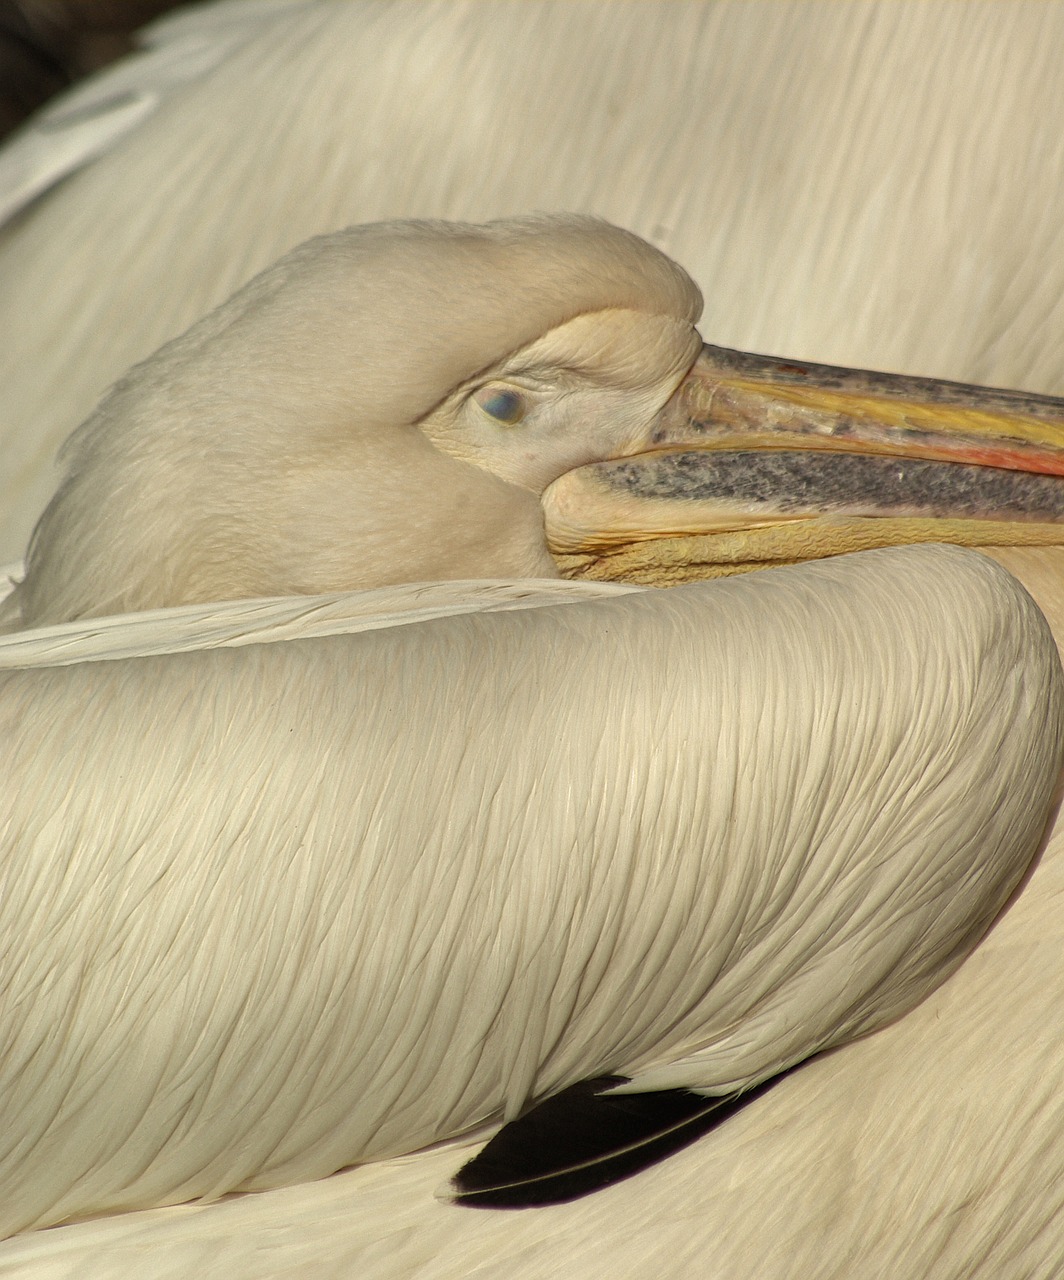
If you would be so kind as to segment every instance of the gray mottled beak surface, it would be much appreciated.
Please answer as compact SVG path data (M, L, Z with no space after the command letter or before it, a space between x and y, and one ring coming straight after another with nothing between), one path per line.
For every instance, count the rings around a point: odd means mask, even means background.
M636 453L572 470L548 489L544 501L550 545L560 562L654 539L728 535L730 572L762 563L766 529L779 546L795 540L795 554L773 554L773 562L811 558L798 544L809 539L809 525L838 538L816 538L818 555L891 542L939 540L991 545L1064 543L1064 399L758 356L706 345L686 378L651 424ZM750 540L750 564L743 564L742 538ZM880 522L879 534L869 535L869 522Z

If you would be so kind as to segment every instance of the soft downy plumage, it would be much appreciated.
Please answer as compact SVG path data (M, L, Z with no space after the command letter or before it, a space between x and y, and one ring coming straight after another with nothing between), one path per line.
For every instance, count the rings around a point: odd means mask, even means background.
M681 269L633 235L591 218L558 216L502 220L494 224L388 223L348 229L301 246L119 382L65 447L66 477L35 531L27 556L26 582L1 606L7 625L30 625L202 600L333 591L436 578L558 575L544 541L541 494L558 475L590 461L631 452L698 354L699 293ZM495 417L475 400L494 391L522 400L519 424Z

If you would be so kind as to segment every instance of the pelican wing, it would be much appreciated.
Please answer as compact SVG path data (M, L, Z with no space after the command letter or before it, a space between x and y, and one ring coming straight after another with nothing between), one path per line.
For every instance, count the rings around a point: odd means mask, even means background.
M1044 620L1015 580L988 560L957 548L927 547L875 552L742 580L453 617L342 634L66 664L33 663L0 675L4 879L0 926L6 941L0 1185L3 1230L316 1178L349 1164L391 1157L520 1113L531 1101L603 1073L631 1077L630 1089L693 1087L715 1095L749 1087L820 1050L878 1027L907 1011L958 965L1000 909L1036 850L1060 764L1061 690L1058 657Z

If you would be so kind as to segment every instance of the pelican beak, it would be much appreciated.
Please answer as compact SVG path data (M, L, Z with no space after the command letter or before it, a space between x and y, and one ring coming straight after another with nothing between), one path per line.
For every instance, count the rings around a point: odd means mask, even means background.
M708 346L632 452L576 469L560 477L544 494L548 541L564 573L665 581L733 572L899 542L948 541L980 546L1064 544L1064 399L764 357Z

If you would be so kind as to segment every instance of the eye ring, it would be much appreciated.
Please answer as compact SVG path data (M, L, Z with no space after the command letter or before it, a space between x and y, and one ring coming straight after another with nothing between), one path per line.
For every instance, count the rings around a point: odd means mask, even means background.
M475 391L472 398L484 413L498 423L506 425L517 425L526 415L529 407L525 396L514 388L497 384L488 384Z

